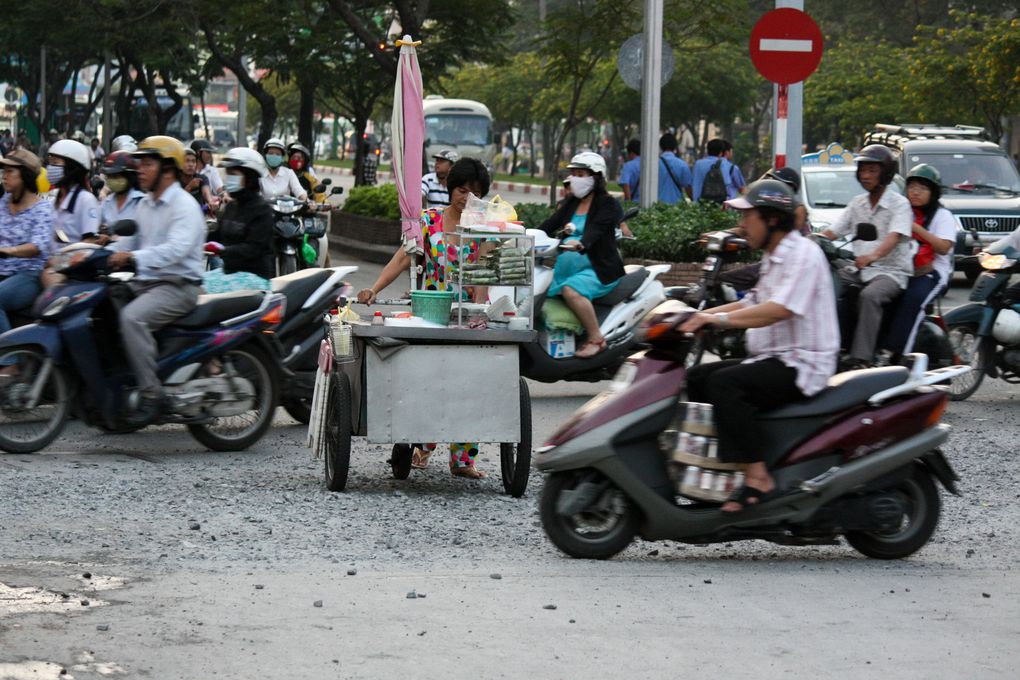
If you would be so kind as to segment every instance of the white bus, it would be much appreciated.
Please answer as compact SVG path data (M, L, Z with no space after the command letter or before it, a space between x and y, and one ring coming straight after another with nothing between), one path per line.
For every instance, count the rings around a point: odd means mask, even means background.
M431 167L433 154L448 149L454 149L463 157L469 157L481 160L492 171L496 150L493 140L491 113L485 105L477 101L462 99L447 99L437 95L428 95L423 102L425 123L425 145L426 163Z

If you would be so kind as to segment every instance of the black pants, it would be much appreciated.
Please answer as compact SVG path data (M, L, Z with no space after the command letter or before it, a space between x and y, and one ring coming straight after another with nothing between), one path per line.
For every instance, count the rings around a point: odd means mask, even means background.
M806 398L796 385L796 370L787 366L777 359L771 358L744 364L740 358L699 365L691 369L688 375L688 396L690 401L713 403L719 443L719 456L724 462L739 463L759 462L763 460L759 447L761 439L755 419L759 412L770 410Z

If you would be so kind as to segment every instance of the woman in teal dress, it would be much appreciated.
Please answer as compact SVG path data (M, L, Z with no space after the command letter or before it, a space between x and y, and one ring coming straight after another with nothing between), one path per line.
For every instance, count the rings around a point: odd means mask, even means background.
M548 296L561 296L566 305L575 313L586 331L586 341L574 355L580 358L592 357L606 349L606 342L601 332L592 301L612 292L626 272L616 244L615 231L622 218L622 210L617 200L608 194L605 181L606 163L598 153L584 152L573 157L568 167L571 172L569 187L571 193L554 215L541 225L542 229L551 235L563 231L569 232L561 244L562 253L558 257Z

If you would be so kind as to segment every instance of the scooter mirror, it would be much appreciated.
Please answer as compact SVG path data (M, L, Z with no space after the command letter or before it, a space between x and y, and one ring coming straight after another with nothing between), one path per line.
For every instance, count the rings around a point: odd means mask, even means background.
M341 187L335 187L330 191L330 195L339 195L343 193L345 188Z
M868 223L857 223L855 230L855 235L854 240L859 241L874 241L878 239L877 230L874 224Z
M332 179L330 178L326 178L322 180L321 184L325 186L329 186L332 185Z
M112 233L113 233L119 236L132 236L137 233L138 225L134 220L126 219L125 220L121 220L115 223L112 228Z
M325 191L326 190L326 186L324 183L320 183L320 184L314 187L313 190L314 193L321 193Z
M639 214L640 210L636 207L632 207L623 213L621 220L621 222L625 222L635 217Z

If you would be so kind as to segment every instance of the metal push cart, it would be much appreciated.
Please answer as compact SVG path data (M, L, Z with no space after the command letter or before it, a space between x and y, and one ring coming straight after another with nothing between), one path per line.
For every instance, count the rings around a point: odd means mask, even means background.
M319 449L324 453L326 486L333 491L344 490L348 481L352 436L366 436L370 443L393 444L390 462L394 478L407 479L411 470L412 447L416 443L478 442L499 444L502 481L505 492L517 498L523 495L528 484L532 447L531 399L526 381L520 376L519 344L538 341L529 312L529 330L385 326L366 324L350 324L347 361L334 363L325 386L325 404ZM515 283L510 286L518 303L531 295L531 266L526 284ZM454 319L464 318L455 301Z

